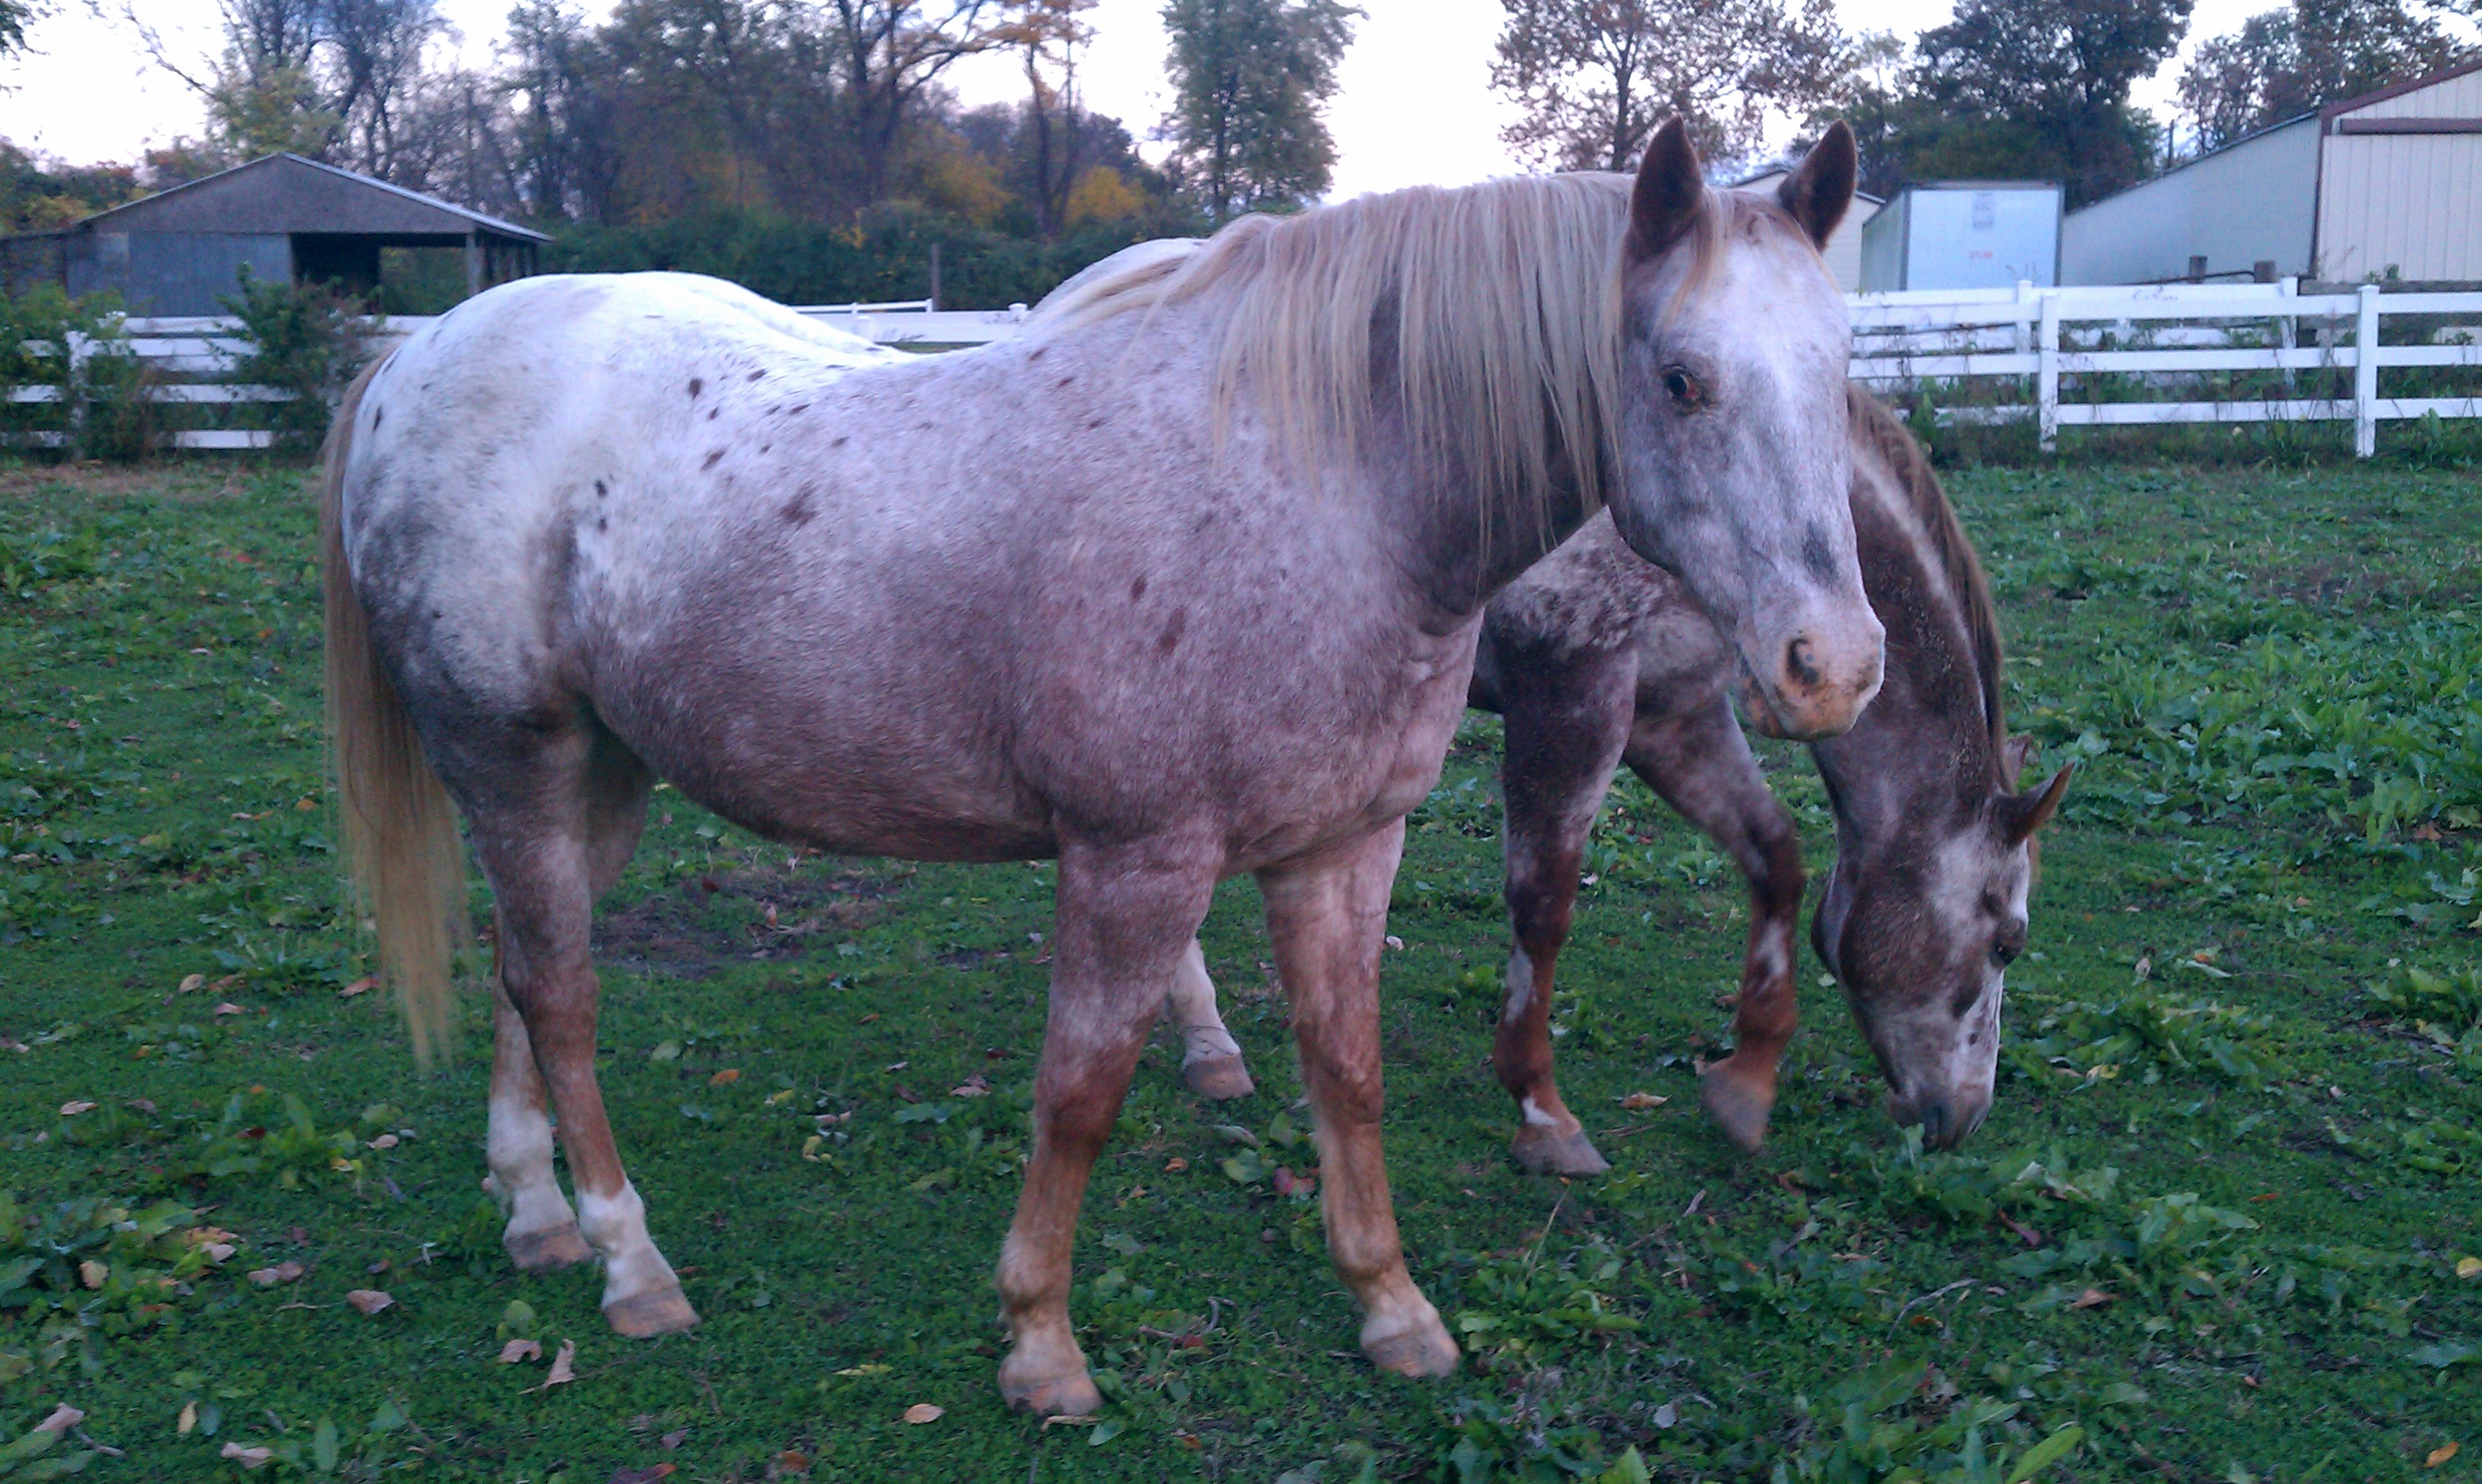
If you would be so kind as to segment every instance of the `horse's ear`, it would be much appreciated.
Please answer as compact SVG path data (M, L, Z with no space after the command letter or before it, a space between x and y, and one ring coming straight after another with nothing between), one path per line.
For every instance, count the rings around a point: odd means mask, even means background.
M2012 846L2023 843L2051 820L2063 798L2075 766L2073 762L2061 768L2039 792L2009 794L1999 799L1996 814L2003 840Z
M1854 194L1858 177L1858 152L1854 134L1845 122L1838 118L1778 189L1778 201L1822 250L1846 213Z
M1627 247L1631 261L1643 261L1667 251L1691 229L1704 206L1705 191L1703 169L1684 121L1676 115L1659 128L1645 152L1633 189Z
M2036 754L2037 744L2030 736L2020 735L2007 738L2001 748L2004 784L2013 792L2024 770Z

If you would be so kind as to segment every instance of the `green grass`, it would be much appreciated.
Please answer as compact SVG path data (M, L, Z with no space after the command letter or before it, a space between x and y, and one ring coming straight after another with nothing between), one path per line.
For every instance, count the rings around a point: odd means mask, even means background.
M2482 487L2469 474L2110 464L1968 471L1954 481L2004 603L2018 722L2086 768L2046 843L2031 950L2014 973L1999 1106L1967 1152L1926 1157L1888 1127L1869 1055L1812 966L1770 1148L1744 1160L1701 1122L1692 1065L1722 1040L1744 924L1736 873L1631 783L1600 827L1559 1004L1562 1082L1617 1168L1592 1184L1528 1178L1504 1154L1511 1113L1486 1064L1501 958L1492 721L1473 722L1412 831L1385 969L1391 1173L1414 1272L1470 1346L1466 1369L1434 1385L1371 1372L1307 1197L1277 1195L1272 1170L1312 1161L1251 887L1227 886L1206 927L1206 951L1261 1087L1247 1105L1202 1107L1179 1089L1171 1036L1149 1053L1087 1207L1074 1308L1111 1397L1101 1424L1047 1429L1000 1410L991 1269L1013 1203L1044 984L1050 871L835 862L758 843L667 794L631 872L604 909L603 1081L623 1153L704 1325L650 1345L607 1334L592 1271L521 1278L504 1265L481 1180L488 1017L471 996L454 1070L417 1077L383 995L355 993L367 947L339 917L320 758L312 523L303 472L196 464L123 476L0 474L0 1480L86 1453L94 1479L239 1478L225 1445L272 1449L266 1471L600 1483L673 1463L679 1479L827 1478L1560 1478L1643 1464L1655 1478L2006 1479L2052 1438L2045 1480L2471 1478L2482 1445L2482 1282L2456 1269L2481 1247L2482 990L2473 976L2482 844L2482 721L2473 689ZM1766 754L1823 867L1827 817L1804 760ZM541 1391L544 1364L497 1365L505 1339L576 1342L574 1384ZM40 1457L27 1429L65 1400L88 1419ZM242 1275L290 1262L304 1275L262 1289ZM343 1301L363 1288L395 1300L367 1317Z

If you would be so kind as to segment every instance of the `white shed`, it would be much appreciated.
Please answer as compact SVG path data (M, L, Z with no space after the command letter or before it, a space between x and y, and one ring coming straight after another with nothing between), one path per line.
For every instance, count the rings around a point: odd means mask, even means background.
M1839 288L1848 293L1859 290L1861 277L1862 238L1864 225L1884 206L1883 198L1858 191L1845 216L1824 248L1823 256ZM1787 168L1774 167L1735 183L1735 189L1773 193L1790 173Z
M2058 283L2062 189L2056 183L2020 181L1937 181L1909 184L1875 214L1862 232L1860 287L1865 292L2014 287L2020 280L2046 287Z
M2384 277L2412 282L2482 282L2482 58L2451 69L2336 104L2258 132L2069 216L2063 227L2062 282L2095 284L2288 276L2340 283Z

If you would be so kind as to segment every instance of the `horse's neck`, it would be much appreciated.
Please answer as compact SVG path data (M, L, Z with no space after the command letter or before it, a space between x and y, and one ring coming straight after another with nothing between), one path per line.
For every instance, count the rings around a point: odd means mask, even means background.
M1995 765L1968 592L1959 591L1921 516L1895 475L1857 449L1853 513L1860 558L1871 602L1886 630L1886 674L1881 691L1846 736L1814 744L1812 751L1837 808L1839 848L1870 851L1913 823L1934 820L1951 800L1976 798L1987 791Z

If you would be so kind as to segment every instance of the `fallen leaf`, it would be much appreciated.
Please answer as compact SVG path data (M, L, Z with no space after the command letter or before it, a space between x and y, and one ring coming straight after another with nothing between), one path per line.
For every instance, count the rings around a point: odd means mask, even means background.
M1651 1425L1660 1430L1668 1430L1678 1423L1678 1409L1674 1401L1666 1401L1650 1417Z
M217 1018L245 1014L245 1009L240 1005L228 1002L217 1003L211 1014Z
M367 976L345 985L339 991L339 998L352 998L378 988L382 982L377 976Z
M573 1340L563 1340L558 1347L548 1374L542 1384L544 1388L569 1383L575 1380L574 1364L575 1347Z
M193 993L203 989L207 981L203 974L194 973L185 976L178 984L178 993Z
M937 1420L944 1416L944 1408L929 1403L917 1403L908 1408L903 1417L904 1421L910 1424L926 1424Z
M198 1419L198 1410L196 1400L191 1400L184 1403L178 1415L176 1422L177 1435L186 1436L195 1429Z
M289 1260L275 1265L252 1270L246 1274L249 1281L257 1286L264 1288L296 1281L304 1275L305 1269L300 1263Z
M708 1085L716 1087L727 1086L738 1080L741 1075L738 1069L726 1068L714 1073L708 1080Z
M2151 956L2142 955L2134 964L2133 974L2136 979L2145 980L2151 977L2152 967Z
M839 1369L834 1374L847 1377L858 1377L888 1373L892 1368L885 1364L867 1363L862 1365Z
M86 1413L66 1403L60 1403L49 1416L36 1424L33 1430L38 1433L65 1434L67 1430L80 1424L86 1418Z
M811 1461L806 1455L795 1450L788 1449L776 1456L773 1462L777 1471L781 1474L805 1474L810 1471Z
M681 1428L661 1435L658 1440L659 1445L668 1450L676 1450L689 1437L689 1429Z
M366 1315L373 1315L393 1306L395 1302L390 1294L383 1290L365 1289L354 1289L345 1293L345 1301L358 1312Z
M2461 1444L2456 1441L2449 1441L2432 1451L2427 1455L2425 1467L2435 1469L2452 1460L2461 1451Z
M1184 1158L1175 1156L1169 1159L1164 1166L1165 1171L1169 1173L1180 1173L1189 1168L1189 1161Z
M1386 947L1393 950L1403 950L1406 946L1403 939L1395 935L1386 935L1384 940Z
M246 1447L236 1443L227 1442L222 1449L219 1457L240 1463L247 1470L254 1471L265 1466L273 1457L271 1449L261 1446Z
M393 1133L383 1133L370 1141L369 1147L375 1150L386 1150L396 1147L400 1141L399 1136Z
M94 1108L97 1105L92 1101L76 1100L63 1104L59 1110L61 1116L66 1117L76 1116Z
M2116 1296L2095 1288L2088 1288L2068 1306L2073 1310L2081 1310L2097 1307L2113 1301Z
M541 1344L534 1340L513 1339L504 1345L498 1356L499 1363L505 1365L540 1360L542 1354Z
M2460 1260L2456 1264L2455 1271L2458 1278L2469 1280L2482 1276L2482 1258L2469 1256Z
M1639 1091L1627 1095L1620 1100L1620 1105L1624 1109L1636 1110L1660 1106L1671 1101L1667 1095L1659 1095Z
M91 1290L100 1289L109 1276L109 1268L101 1263L93 1260L87 1260L80 1263L78 1269L82 1286Z
M979 1074L973 1074L964 1082L952 1089L952 1096L971 1098L988 1096L990 1090L985 1079Z
M226 1242L211 1241L198 1244L210 1263L220 1264L231 1258L237 1250L236 1245Z

